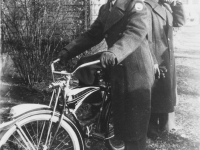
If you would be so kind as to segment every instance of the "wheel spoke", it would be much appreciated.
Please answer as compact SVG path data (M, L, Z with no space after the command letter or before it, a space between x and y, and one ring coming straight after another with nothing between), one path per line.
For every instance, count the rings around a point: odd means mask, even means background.
M27 143L28 141L28 143L33 150L36 150L34 146L33 145L33 144L29 139L21 127L17 124L16 125L18 129L19 130L17 130L19 134L21 134L22 137L27 141L26 143L27 145ZM29 133L29 132L28 131L28 133ZM28 145L28 147L29 147L29 146Z
M32 124L34 123L30 123L30 125L35 136L32 136L36 138L35 139L36 143L38 143L38 133L37 131L37 135L34 129L35 127L35 125L33 128ZM33 143L36 145L38 144ZM39 126L36 127L37 129L38 127ZM38 124L38 121L37 122Z
M22 145L22 141L21 143L18 138L13 134L12 136L13 136L18 145L19 145L25 149L26 149L25 145L23 143ZM15 143L13 139L13 141L9 140L9 142ZM16 134L17 134L17 133L16 132Z
M46 121L43 122L43 123L41 132L39 140L37 147L37 150L38 150L41 140L44 130L46 123Z
M38 144L39 140L38 137L39 135L38 132L39 134L38 129L38 120L37 122L37 146ZM37 149L38 150L38 146Z
M18 133L25 144L28 149L28 150L32 150L31 149L29 146L29 145L20 131L17 129L17 133Z
M26 126L25 124L24 127L26 131L31 139L31 141L32 141L34 145L36 145L31 135L30 135L29 131ZM31 126L32 126L32 125L31 124ZM33 128L32 127L32 129L33 129ZM35 133L34 134L35 136Z
M67 144L64 144L64 142L67 137L65 137L61 142L60 140L60 144L57 144L59 145L55 148L56 150L62 143L63 145L61 148L64 146ZM60 148L58 149L59 150Z
M49 149L56 150L80 150L82 146L80 146L77 136L71 126L65 122L62 123L56 135L55 134L55 133L59 119L55 118L52 119L52 123L50 123L49 119L51 118L47 115L39 115L35 116L32 116L15 124L5 135L4 142L2 143L5 143L5 147L9 150L40 150L51 150ZM53 142L52 144L52 142L54 135L56 136ZM48 134L48 138L47 140L47 136Z
M57 133L56 138L60 136L58 135L60 135L65 131L60 131L62 132Z
M47 134L45 144L46 147L49 139L49 137L52 127L52 117L49 122L49 125Z
M64 144L62 147L58 149L55 150L63 150L61 148L62 148L66 145ZM72 147L65 148L65 150L72 148L74 146L70 146Z

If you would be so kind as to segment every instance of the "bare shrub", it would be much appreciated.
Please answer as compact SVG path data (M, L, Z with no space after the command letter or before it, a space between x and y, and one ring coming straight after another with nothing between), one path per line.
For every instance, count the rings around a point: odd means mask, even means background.
M63 46L76 37L81 33L80 31L84 32L85 26L84 20L79 18L84 18L84 8L83 0L73 0L69 1L63 0L4 0L2 3L2 36L3 46L10 55L12 59L19 74L28 85L33 86L34 83L42 81L48 77L49 73L49 66L50 62L57 56L57 53Z

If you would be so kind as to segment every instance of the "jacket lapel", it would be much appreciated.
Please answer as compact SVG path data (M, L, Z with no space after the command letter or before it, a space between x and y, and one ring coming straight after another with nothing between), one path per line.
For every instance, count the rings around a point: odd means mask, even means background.
M117 0L110 13L108 13L108 17L107 17L104 29L104 33L105 32L109 29L121 19L124 15L126 9L128 6L128 2L131 0ZM106 7L106 11L110 9L110 7ZM110 6L110 4L108 0L107 6Z
M155 12L161 17L165 20L166 20L166 15L165 8L161 8L163 7L159 5L157 5L154 9Z
M154 12L155 11L162 19L166 20L166 13L164 8L162 8L162 6L158 4L159 3L154 0L147 0L144 2L148 3L152 8Z
M172 12L171 8L167 5L164 5L164 6L166 10L166 15L168 20L167 21L167 22L170 26L174 26L172 25L173 21Z

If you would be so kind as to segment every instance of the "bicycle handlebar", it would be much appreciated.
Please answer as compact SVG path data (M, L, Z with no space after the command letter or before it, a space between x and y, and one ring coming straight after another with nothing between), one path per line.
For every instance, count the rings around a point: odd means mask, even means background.
M100 63L100 60L96 60L96 61L89 62L81 65L75 69L72 73L73 75L78 69L92 65L94 65Z
M100 60L98 60L86 63L81 65L76 68L73 72L69 73L65 71L55 71L54 64L60 61L60 59L58 59L54 60L51 64L51 69L52 73L60 74L67 75L73 75L78 69L92 65L94 65L100 63Z

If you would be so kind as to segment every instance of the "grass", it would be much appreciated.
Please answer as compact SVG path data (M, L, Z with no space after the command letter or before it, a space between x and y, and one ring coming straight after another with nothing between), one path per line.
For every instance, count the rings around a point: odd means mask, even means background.
M173 133L160 133L158 139L153 141L149 139L147 141L147 150L200 150L200 66L199 68L200 62L200 45L199 41L200 37L200 24L199 26L187 27L183 27L178 33L175 37L175 44L176 52L175 50L176 59L177 77L178 91L178 95L179 103L176 107L175 111L176 115L176 124L180 129Z
M178 93L179 103L176 107L175 114L176 112L176 120L177 126L181 128L180 129L173 133L160 133L158 139L153 141L153 140L148 139L148 143L147 150L200 150L200 68L198 68L198 64L200 64L200 60L195 59L181 58L177 58L176 61L177 70L178 84Z

